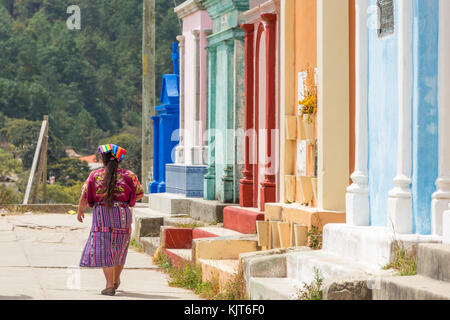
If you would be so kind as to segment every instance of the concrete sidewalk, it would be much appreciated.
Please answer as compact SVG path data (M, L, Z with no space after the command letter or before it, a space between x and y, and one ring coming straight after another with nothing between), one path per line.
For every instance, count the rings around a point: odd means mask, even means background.
M178 288L172 288L168 286L167 275L163 273L154 265L148 255L130 249L121 281L121 286L114 297L103 296L99 292L105 288L105 280L101 269L77 269L83 248L88 236L92 220L91 216L87 215L84 223L79 223L74 216L58 214L46 214L44 215L21 215L0 217L0 300L21 299L81 300L140 299L173 300L191 300L200 298L190 291Z

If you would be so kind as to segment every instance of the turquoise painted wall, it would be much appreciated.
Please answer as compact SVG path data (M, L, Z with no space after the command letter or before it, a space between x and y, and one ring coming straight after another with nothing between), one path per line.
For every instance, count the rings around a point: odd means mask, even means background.
M376 28L371 28L369 32L369 40L368 105L369 161L368 165L369 183L370 217L370 224L376 226L387 226L387 206L388 192L394 187L393 180L396 174L397 148L398 113L397 66L397 32L385 38L379 39ZM398 15L397 6L395 6L395 21L398 21ZM370 0L370 6L376 6L376 0Z
M413 47L414 79L412 128L413 142L413 163L412 182L413 204L413 233L431 234L431 197L435 189L435 184L438 174L438 43L439 21L439 0L414 0L414 21L413 32L414 42Z
M210 86L210 97L208 130L213 124L217 134L214 143L214 149L210 147L210 159L208 163L208 173L205 177L205 200L217 200L227 203L239 203L239 181L242 175L242 166L238 161L236 154L238 145L243 143L234 137L234 130L243 128L244 120L244 85L244 72L239 72L244 70L244 32L240 27L243 18L242 12L248 10L248 0L201 0L213 21L213 34L208 37L210 65L213 69L209 76ZM210 62L214 56L214 63Z
M226 154L227 145L226 136L229 119L228 118L230 109L232 109L232 104L228 92L229 82L230 74L229 76L228 52L227 45L219 45L217 49L217 78L215 83L216 85L216 96L215 109L216 127L217 133L221 135L216 137L216 175L216 197L221 201L225 201L219 197L223 192L224 185L222 179L223 174L227 160L227 152Z

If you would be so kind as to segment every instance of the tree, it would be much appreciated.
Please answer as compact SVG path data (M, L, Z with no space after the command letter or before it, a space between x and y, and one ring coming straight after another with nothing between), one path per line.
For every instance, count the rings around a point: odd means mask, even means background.
M22 173L23 171L22 161L19 159L15 158L13 154L5 152L4 150L0 148L0 181L6 181L6 177L16 176Z
M49 176L55 176L55 181L61 185L68 186L72 186L78 183L83 182L88 178L90 173L90 169L88 165L85 161L81 161L77 159L71 158L61 158L58 162L53 164L48 167L48 172Z
M13 143L22 149L24 168L30 168L43 115L48 113L50 121L50 131L49 162L56 162L64 155L64 146L73 146L78 152L90 154L105 137L124 132L126 127L140 128L142 101L142 46L142 0L0 0L0 112L9 118L8 123L0 128L1 138ZM159 94L162 74L172 73L171 46L181 31L179 22L173 10L175 5L179 5L184 0L156 0L156 63L157 89ZM70 4L79 5L82 14L81 30L69 30L66 25L67 14L66 9ZM137 161L131 166L139 172ZM31 122L16 122L12 119L26 120Z

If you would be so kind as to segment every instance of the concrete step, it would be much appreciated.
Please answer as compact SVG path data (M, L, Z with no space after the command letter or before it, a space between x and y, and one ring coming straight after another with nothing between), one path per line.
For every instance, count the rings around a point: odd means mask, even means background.
M168 258L174 266L183 267L186 262L192 262L192 250L188 249L164 249L164 252Z
M146 208L133 208L133 236L136 241L139 245L142 245L140 239L144 237L159 237L160 233L160 228L164 223L165 215L159 212Z
M328 282L330 282L334 279L348 279L349 281L353 279L371 279L371 278L383 275L390 275L394 272L391 270L383 270L374 268L370 268L365 265L360 264L353 261L323 250L318 251L308 251L291 254L287 256L287 277L296 280L300 283L304 283L309 284L313 282L316 274L316 270L318 270L321 277Z
M245 234L256 234L256 220L264 220L264 213L254 208L245 208L234 206L229 206L224 209L223 213L223 217L224 227Z
M223 222L223 211L225 207L230 206L229 204L225 204L218 201L214 201L197 198L190 198L190 207L189 214L192 218L209 223L218 223Z
M239 261L231 259L225 260L198 259L198 263L202 269L202 279L204 282L208 281L213 282L217 281L220 289L226 288L227 284L234 280L234 279L238 273Z
M243 235L245 236L229 236L209 238L199 238L193 240L194 260L196 263L199 259L212 260L239 260L239 254L243 253L259 251L257 237L255 236Z
M265 278L251 277L249 283L249 300L296 300L297 296L296 292L298 288L299 284L295 283L292 279L286 278Z
M220 227L210 226L208 227L202 227L194 228L193 233L193 239L206 238L214 237L235 236L243 236L244 234L237 232L236 231Z
M443 281L450 282L450 245L438 244L420 244L417 251L418 257L418 274L437 280Z
M156 251L161 245L161 241L160 237L144 237L140 238L140 246L143 248L144 252L152 257Z
M140 202L138 202L136 203L134 208L147 208L149 207L148 203Z
M280 249L276 249L254 252L244 253L240 254L241 267L244 274L244 278L247 280L253 277L263 278L261 277L274 278L286 278L288 274L287 271L287 259L289 255L295 254L300 252L311 251L310 247L295 247L297 248Z
M179 227L188 227L204 226L208 226L209 224L205 222L197 220L187 216L178 216L180 217L175 216L171 216L169 217L165 217L164 220L164 225L166 226Z
M189 207L190 203L189 199L182 195L169 193L161 193L157 194L149 194L149 208L156 211L170 215L189 215Z
M188 249L192 248L192 242L194 239L205 238L210 238L228 236L241 236L243 235L232 230L228 230L223 228L217 227L208 227L190 228L186 228L165 226L160 228L161 243L163 244L165 248L182 249Z
M379 288L373 290L373 299L376 300L450 300L450 283L429 278L421 275L414 276L400 277L400 276L381 278L379 284Z
M133 209L133 216L146 217L160 217L167 218L172 217L172 215L146 207L136 207L134 208Z
M355 262L367 265L371 267L382 268L390 263L395 256L395 241L400 242L404 245L406 249L410 249L420 243L434 242L438 239L434 236L422 235L407 235L393 234L387 227L376 227L372 226L366 227L352 226L344 224L327 224L323 229L323 249L348 259Z

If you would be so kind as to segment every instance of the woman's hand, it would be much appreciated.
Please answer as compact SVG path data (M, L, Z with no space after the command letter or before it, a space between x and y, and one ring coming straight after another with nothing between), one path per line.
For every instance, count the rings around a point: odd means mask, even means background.
M83 223L83 218L84 220L85 215L83 210L79 210L78 212L77 219L79 222Z
M82 223L83 223L83 218L84 220L85 215L84 211L87 206L87 200L82 196L80 199L79 203L78 210L77 220Z

